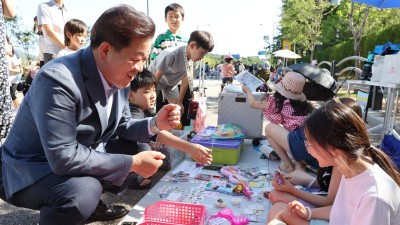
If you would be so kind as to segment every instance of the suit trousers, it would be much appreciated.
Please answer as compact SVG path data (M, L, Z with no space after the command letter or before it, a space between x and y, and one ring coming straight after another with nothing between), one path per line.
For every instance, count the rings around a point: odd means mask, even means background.
M30 186L14 194L8 202L18 207L22 207L40 211L40 225L51 225L55 224L62 225L80 224L87 220L96 208L103 191L102 184L96 178L87 176L79 177L62 176L52 173Z
M51 173L30 186L14 194L7 202L18 207L22 207L40 211L40 225L51 225L55 224L62 225L80 224L87 220L94 211L98 204L103 191L111 192L117 194L123 193L131 182L138 174L131 172L125 180L121 187L105 183L93 177L87 176L64 176ZM140 147L135 143L123 140L113 140L113 144L106 146L107 152L113 153L130 154L135 154ZM1 168L1 153L0 156L0 197L5 201L5 196L2 183Z

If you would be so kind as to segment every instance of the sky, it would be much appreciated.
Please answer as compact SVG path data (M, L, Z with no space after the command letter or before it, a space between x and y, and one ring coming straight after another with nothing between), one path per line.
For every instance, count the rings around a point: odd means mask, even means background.
M176 2L183 6L185 13L185 19L181 29L181 34L189 38L191 32L197 29L211 32L214 38L215 46L212 53L224 55L229 53L232 54L239 54L245 57L252 56L256 56L258 52L268 45L268 41L264 41L264 37L268 35L270 43L272 40L272 36L278 32L277 26L280 19L282 2L279 0L246 0L179 0L175 1L157 0L65 0L64 2L66 7L75 17L84 21L87 25L92 26L100 15L107 9L119 4L128 4L145 13L149 12L149 16L152 18L156 25L156 35L166 31L168 27L164 19L164 9L168 4ZM31 29L33 25L33 19L36 14L38 4L45 0L16 0L17 8L17 13L22 19L27 28Z

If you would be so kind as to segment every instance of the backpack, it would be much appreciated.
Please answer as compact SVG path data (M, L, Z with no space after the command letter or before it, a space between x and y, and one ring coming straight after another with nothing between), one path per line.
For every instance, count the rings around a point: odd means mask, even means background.
M369 52L368 55L367 59L364 63L362 74L360 76L360 80L370 80L372 76L372 65L374 62L374 57L376 54L377 53L373 53Z

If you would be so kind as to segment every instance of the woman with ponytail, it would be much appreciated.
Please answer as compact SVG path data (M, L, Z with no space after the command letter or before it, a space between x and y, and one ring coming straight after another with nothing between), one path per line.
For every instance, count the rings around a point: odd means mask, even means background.
M281 206L283 211L277 219L289 224L311 224L309 219L329 219L329 225L354 225L358 224L369 225L400 225L400 175L390 158L379 149L371 145L364 121L349 107L342 103L331 101L315 111L305 122L305 141L308 152L318 160L320 167L334 166L341 172L342 176L337 195L332 206L328 206L326 210L316 209L311 209L296 201Z

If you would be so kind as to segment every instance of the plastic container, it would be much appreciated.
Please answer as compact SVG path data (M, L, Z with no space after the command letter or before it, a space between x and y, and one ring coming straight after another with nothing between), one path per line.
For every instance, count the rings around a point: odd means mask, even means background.
M164 162L160 169L165 170L169 170L175 168L179 163L185 159L186 155L186 153L177 149L170 147L171 146L164 145L164 147L159 150L162 153L167 157L163 160ZM187 136L189 132L181 130L171 130L170 132L176 136L183 140L187 140Z
M204 225L206 216L206 209L204 205L192 204L179 202L165 201L163 200L147 207L146 208L144 214L144 222L140 224L151 225Z
M215 140L211 139L211 135L216 128L212 126L208 126L193 137L191 141L192 143L196 143L212 149L213 164L222 164L233 165L237 164L240 158L240 152L243 147L243 139L221 140Z

